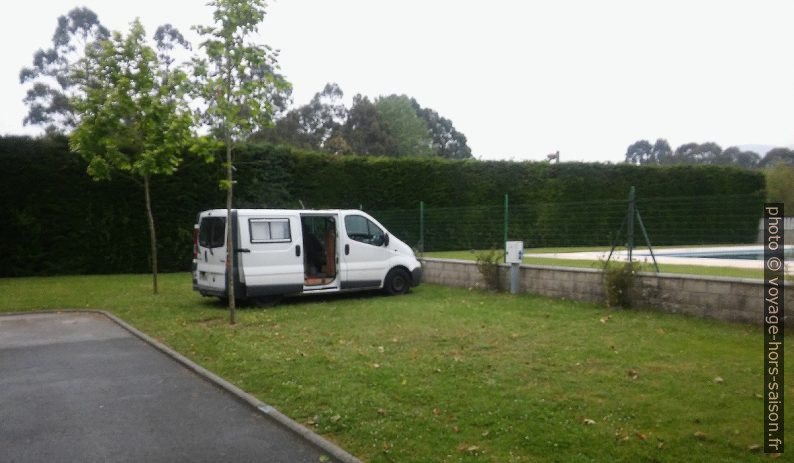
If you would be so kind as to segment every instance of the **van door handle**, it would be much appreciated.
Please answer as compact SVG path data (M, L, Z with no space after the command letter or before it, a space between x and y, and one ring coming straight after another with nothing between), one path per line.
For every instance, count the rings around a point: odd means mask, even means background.
M296 257L300 257L301 253L301 249L300 245L296 245L295 252Z
M234 250L239 253L250 253L251 251L250 249L244 248L238 248Z
M349 255L350 249L349 244L345 244L345 255Z

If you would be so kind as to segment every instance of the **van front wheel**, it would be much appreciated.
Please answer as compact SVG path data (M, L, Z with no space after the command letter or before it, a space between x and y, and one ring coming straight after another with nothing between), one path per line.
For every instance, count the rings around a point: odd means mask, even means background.
M385 280L384 289L387 294L392 295L404 294L408 292L410 288L410 276L406 270L399 268L395 268L388 273Z

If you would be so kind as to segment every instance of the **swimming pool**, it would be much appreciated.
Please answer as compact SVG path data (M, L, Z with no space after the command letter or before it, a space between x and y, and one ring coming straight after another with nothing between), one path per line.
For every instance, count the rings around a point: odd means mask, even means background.
M726 245L724 246L697 246L654 249L654 256L659 264L689 265L719 267L727 267L751 269L763 269L763 245ZM572 252L548 253L533 253L528 249L523 256L528 257L538 257L560 259L591 260L597 261L606 259L609 251ZM637 247L632 254L635 261L652 263L651 255L647 247ZM789 246L785 250L789 272L793 271L794 253L794 246ZM613 252L612 260L621 261L628 261L628 253L624 249Z
M708 251L700 251L696 248L692 248L684 252L671 252L663 250L653 252L657 256L681 257L690 258L703 258L726 259L757 260L763 260L763 248L759 245L757 249L750 249L744 248L738 249L728 249ZM785 249L784 257L789 258L794 257L794 248Z

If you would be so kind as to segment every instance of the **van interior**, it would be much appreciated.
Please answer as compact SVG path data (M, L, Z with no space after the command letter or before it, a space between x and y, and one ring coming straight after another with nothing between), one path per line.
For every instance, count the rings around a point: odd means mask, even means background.
M336 221L333 216L311 216L301 216L304 250L304 285L309 286L326 285L331 283L336 277L337 269L337 240Z

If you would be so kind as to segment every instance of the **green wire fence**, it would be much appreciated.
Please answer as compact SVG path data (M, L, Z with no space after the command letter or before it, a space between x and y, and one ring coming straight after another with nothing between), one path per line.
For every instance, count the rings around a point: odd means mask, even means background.
M627 199L528 204L511 204L507 195L487 205L468 207L437 207L421 201L413 209L373 210L367 211L399 238L421 252L501 248L505 240L523 240L526 248L547 247L610 246L627 212ZM718 195L691 197L644 198L638 194L636 204L653 245L685 245L754 243L757 237L759 220L763 215L763 195Z

